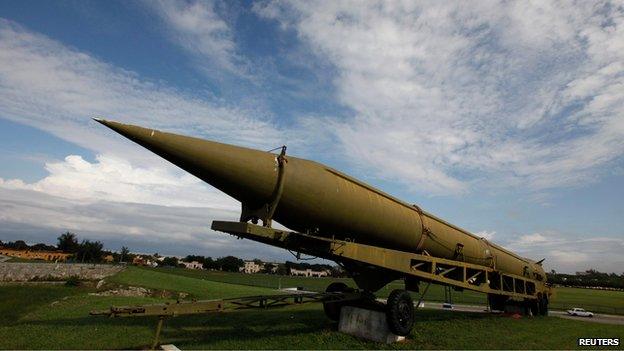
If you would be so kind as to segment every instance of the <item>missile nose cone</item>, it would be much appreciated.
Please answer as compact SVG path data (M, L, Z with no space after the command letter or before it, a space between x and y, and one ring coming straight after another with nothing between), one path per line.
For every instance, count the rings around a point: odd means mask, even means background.
M134 140L135 134L138 130L132 130L127 127L135 127L121 123L100 118L94 117L92 119L97 122L128 138Z
M97 122L121 134L125 136L121 131L122 127L128 125L125 125L121 123L113 121L106 120L101 118L93 117L92 119Z
M108 120L107 122L105 119L94 117L92 117L93 120L101 124L106 125L107 125Z
M159 153L152 148L158 148L162 145L158 145L158 141L153 138L157 131L153 129L149 129L136 126L103 119L97 118L92 118L97 122L109 128L119 134L133 141L138 143L147 148L157 153Z
M238 200L244 202L263 201L271 196L276 183L277 175L275 168L275 155L270 153L181 135L174 134L127 124L94 118L94 120L144 147Z

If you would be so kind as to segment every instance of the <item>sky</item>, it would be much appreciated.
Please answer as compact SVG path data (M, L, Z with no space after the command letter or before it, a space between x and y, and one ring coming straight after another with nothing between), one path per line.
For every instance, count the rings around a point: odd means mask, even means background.
M293 258L285 251L209 230L211 220L238 220L240 203L91 120L97 117L264 150L287 144L289 154L325 163L531 259L545 259L545 268L569 273L591 269L624 273L624 1L482 1L476 2L402 1L53 1L0 1L0 240L54 243L61 233L72 230L82 239L101 240L107 249L118 250L123 244L136 252L182 255L191 254L284 260Z

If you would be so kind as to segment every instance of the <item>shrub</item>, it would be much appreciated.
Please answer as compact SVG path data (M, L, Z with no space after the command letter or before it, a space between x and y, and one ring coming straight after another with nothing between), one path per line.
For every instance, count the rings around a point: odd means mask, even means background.
M78 276L72 275L74 276L70 276L65 283L66 286L78 286L82 283L81 282Z

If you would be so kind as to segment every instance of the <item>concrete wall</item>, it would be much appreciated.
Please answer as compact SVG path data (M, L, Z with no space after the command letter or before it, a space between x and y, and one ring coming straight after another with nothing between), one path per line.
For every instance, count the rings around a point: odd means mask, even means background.
M83 280L98 280L121 271L124 267L122 266L83 264L51 263L12 263L4 262L0 264L0 281L19 281L42 280L64 280L72 276L76 276Z

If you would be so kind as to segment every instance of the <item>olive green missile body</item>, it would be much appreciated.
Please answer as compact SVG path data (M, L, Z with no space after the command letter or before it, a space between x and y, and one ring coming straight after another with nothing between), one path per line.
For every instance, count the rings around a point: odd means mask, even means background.
M546 278L541 265L517 255L438 218L413 205L408 204L345 174L319 163L291 156L281 157L272 153L108 121L96 120L157 154L243 203L243 213L254 214L253 210L261 208L272 201L279 191L279 201L272 210L272 218L293 230L325 237L350 240L355 242L408 252L423 253L437 257L457 260L492 267L499 271L540 280ZM287 162L285 167L281 168L281 162ZM244 216L243 221L251 219Z

